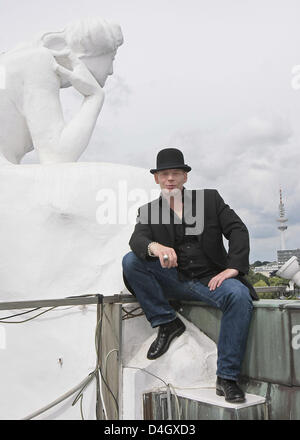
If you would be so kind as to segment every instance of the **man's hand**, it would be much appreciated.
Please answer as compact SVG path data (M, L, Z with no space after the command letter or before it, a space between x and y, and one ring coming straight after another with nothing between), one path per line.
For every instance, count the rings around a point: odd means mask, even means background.
M152 242L150 246L150 249L154 256L158 257L163 268L169 268L176 267L178 266L177 261L177 256L175 250L172 248L164 246L158 243L157 243ZM169 259L165 260L164 261L163 257L167 254L168 258Z
M230 278L237 276L239 272L237 269L231 269L229 268L221 272L212 278L208 284L208 288L209 287L211 291L214 290L221 285L224 280Z

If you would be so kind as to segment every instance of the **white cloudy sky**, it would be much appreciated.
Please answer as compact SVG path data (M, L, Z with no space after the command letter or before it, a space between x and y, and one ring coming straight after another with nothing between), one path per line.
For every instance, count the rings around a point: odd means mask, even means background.
M217 188L223 197L237 212L248 226L251 237L251 260L274 260L280 244L276 221L278 215L279 189L281 185L289 223L286 239L288 248L300 248L300 149L300 90L292 87L292 68L300 63L300 0L50 0L0 0L0 51L6 51L18 43L44 31L61 30L68 23L81 17L98 16L116 21L121 25L125 40L116 57L114 75L106 83L106 100L90 144L80 160L116 162L148 168L154 167L157 150L169 146L182 148L187 163L192 166L188 187L200 187ZM70 118L80 106L81 98L70 89L62 93L66 118ZM37 161L35 155L31 152L23 162Z

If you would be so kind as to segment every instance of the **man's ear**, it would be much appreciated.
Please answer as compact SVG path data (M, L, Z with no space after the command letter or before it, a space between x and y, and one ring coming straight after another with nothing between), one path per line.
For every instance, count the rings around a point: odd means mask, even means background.
M64 31L60 32L51 32L44 34L41 38L44 47L48 48L48 49L61 52L69 49L66 41Z
M158 177L157 173L154 173L154 178L156 183L158 184L159 182L158 181Z

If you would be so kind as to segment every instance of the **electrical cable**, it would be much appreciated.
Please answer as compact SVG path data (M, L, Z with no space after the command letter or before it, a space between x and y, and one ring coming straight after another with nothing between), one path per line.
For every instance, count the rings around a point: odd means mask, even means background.
M98 378L100 369L100 365L98 365L99 353L99 344L98 342L100 338L103 318L103 307L101 307L101 316L98 322L97 323L95 333L95 348L97 361L97 365L95 369L92 373L90 373L91 377L91 381L95 377L98 383ZM79 391L72 404L73 407L80 399L81 416L83 420L83 408L82 410L83 402L83 392L85 388L88 384L85 384ZM105 417L107 420L107 412L103 395L102 390L102 383L100 379L99 381L100 393L100 397ZM111 392L110 388L109 389Z
M108 390L112 396L113 399L117 410L117 413L119 413L119 406L117 400L108 384L107 383L103 376L101 368L99 366L99 371L102 379Z
M49 404L42 408L36 411L23 419L21 420L29 420L36 417L41 414L47 411L69 397L74 394L78 391L76 396L72 403L73 407L80 399L80 406L81 416L83 419L83 410L82 406L83 402L83 391L89 384L93 379L97 373L98 367L93 371L82 381L76 386ZM99 322L97 325L98 326Z
M125 366L125 368L128 368L140 370L158 379L164 383L166 387L168 386L167 382L166 382L161 378L152 373L145 369L140 367L129 366Z
M117 349L111 349L113 350L109 350L111 351L106 355L104 363L104 374L106 380L107 378L107 360L111 353L117 351L115 352L119 352L119 350Z
M102 381L100 377L99 376L99 370L98 373L99 389L101 401L105 418L107 420L108 420L107 409L106 410L105 400L103 394Z
M100 399L101 401L103 413L106 420L108 419L104 396L103 397L102 381L100 376L99 375L99 367L100 369L99 360L99 341L101 341L102 324L103 320L103 305L101 308L101 314L98 322L96 327L95 336L95 346L97 361L97 375L96 377L97 381L97 385L99 388Z
M41 308L42 307L39 307L23 312L8 316L4 317L0 317L0 320L8 319L18 316L30 313L37 310Z
M174 391L174 388L172 384L168 383L160 377L150 372L144 368L137 367L131 366L127 366L124 368L130 368L140 370L158 379L163 382L166 387L167 399L168 420L172 420L171 400L170 392L170 388L172 387ZM178 400L178 398L175 391L174 392L177 406L177 410L180 421L180 408Z
M75 398L72 403L72 406L76 406L75 405L80 399L80 409L82 420L84 420L83 411L83 392L84 390L89 384L93 379L96 373L97 369L94 370L94 371L90 373L89 378L83 385L77 394Z
M126 310L126 308L124 307L122 307L122 311L126 312L125 313L122 317L122 320L133 318L144 315L144 312L143 312L141 307L135 307L134 309L130 310ZM140 309L142 311L139 313L134 314L133 312Z
M93 379L95 377L100 374L102 380L99 381L100 385L100 395L104 414L107 420L107 412L102 391L102 381L105 385L112 396L118 413L119 411L118 403L113 393L106 380L106 372L107 360L111 353L119 349L112 349L106 356L104 364L105 379L99 364L91 374L78 385L51 403L27 417L24 419L31 419L44 412L66 399L77 391L79 390L72 404L73 407L80 399L80 409L82 420L84 420L83 411L83 391ZM204 389L215 388L215 386L191 387L175 387L171 384L167 384L163 379L143 368L130 366L125 367L127 368L138 369L162 381L167 388L172 387L175 396L178 414L180 419L180 409L177 395L175 389ZM5 317L0 318L0 323L13 324L28 322L60 306L54 306L27 319L20 321L4 321L7 319L33 312L43 307L38 307L34 309ZM98 341L101 339L103 316L103 305L101 308L101 316L96 326L95 335L95 347L98 360L99 357L99 345ZM141 308L137 307L130 311L129 311L122 307L126 314L122 319L128 319L145 314L143 313L137 314L131 313ZM79 295L83 297L90 296L95 296L93 295Z
M167 408L168 416L168 420L172 420L172 414L171 397L171 392L169 384L168 383L166 391L167 395Z
M81 395L80 404L80 411L82 420L86 420L84 419L83 410L83 394Z
M175 397L176 407L178 416L178 420L182 420L181 419L182 412L180 407L178 398L177 394L173 385L169 383L169 387L173 390L173 393Z
M34 418L52 408L78 391L76 396L72 403L73 407L80 399L80 409L82 420L84 420L83 409L83 391L96 376L100 374L102 380L99 380L100 386L100 395L105 416L107 420L107 411L106 409L102 391L102 382L103 382L112 396L117 410L117 415L119 412L119 408L117 400L108 384L103 376L103 374L100 365L97 364L97 367L81 382L76 386L49 404L31 414L22 420L28 420ZM40 309L43 307L40 307L16 314L0 318L0 323L11 324L16 324L28 322L60 306L53 306L27 319L19 321L5 321L8 319L26 314ZM102 324L103 318L103 304L101 310L101 316L96 326L95 335L95 346L97 357L97 363L99 358L99 341L101 337ZM115 349L110 351L106 357L107 362L108 357ZM94 295L78 295L83 297L92 296L96 296ZM96 295L99 296L103 295Z
M104 363L104 370L105 380L107 380L107 369L106 371L107 364L107 360L111 353L115 352L113 351L119 352L119 350L117 349L111 349L113 350L109 350L111 351L106 355ZM101 394L102 392L102 382L100 379L100 392ZM103 403L104 401L104 399L102 393L101 395ZM105 413L106 415L106 420L107 418L107 413ZM118 412L118 407L117 410Z
M0 323L11 324L15 324L24 323L32 320L38 317L39 316L44 314L58 307L59 306L54 306L32 317L25 320L19 321L10 321L0 320Z
M3 317L0 317L0 321L8 319L30 313L40 309L44 307L37 307L20 313L18 313L11 315ZM54 306L56 307L60 307L60 311L63 310L67 310L71 308L77 307L77 305L72 305L67 307L61 308L61 306Z
M69 397L74 394L78 391L77 395L73 401L72 406L74 406L80 399L80 410L82 419L84 420L83 411L83 392L84 390L94 378L98 371L98 367L96 367L94 371L93 371L82 381L76 386L49 404L31 414L22 420L28 420L34 418L43 413L65 400ZM38 316L51 310L59 306L54 306L39 314L32 317L27 320L15 322L7 322L10 323L15 323L26 322L37 317ZM96 332L100 323L98 322L96 328Z
M125 366L125 368L130 368L140 370L158 379L163 382L167 389L170 387L173 391L173 393L175 397L176 404L179 420L181 420L182 410L180 406L177 394L175 390L177 389L181 389L185 390L190 389L216 389L215 385L213 386L208 386L188 387L178 387L171 384L172 383L167 384L167 382L160 377L150 372L144 368L131 366Z
M60 403L65 400L72 395L81 388L89 383L91 379L90 380L90 375L87 377L76 386L71 389L58 398L54 400L54 401L40 409L34 412L28 416L20 420L30 420L47 411Z
M30 313L32 312L40 309L44 307L36 307L38 308L31 309L24 312L18 313L13 315L2 317L0 317L0 323L10 323L8 322L3 322L4 320ZM35 318L46 312L54 309L61 306L54 306L41 313L36 315L33 317L27 320L19 321L15 321L12 323L23 323ZM95 296L95 295L90 294L92 295L82 295L66 297L69 298L86 297ZM67 307L66 307L63 309L60 308L60 310L66 310L70 308L76 307L76 305L72 305Z

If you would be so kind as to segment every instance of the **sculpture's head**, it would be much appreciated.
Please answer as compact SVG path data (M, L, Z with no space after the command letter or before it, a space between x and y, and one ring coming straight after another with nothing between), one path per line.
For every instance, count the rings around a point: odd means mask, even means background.
M108 76L113 73L113 62L117 49L123 42L123 37L121 29L119 25L99 18L91 18L78 21L70 24L61 32L50 32L43 35L41 39L43 45L48 48L57 51L71 50L75 55L83 61L101 86L103 87ZM61 59L59 63L68 68L67 62Z

